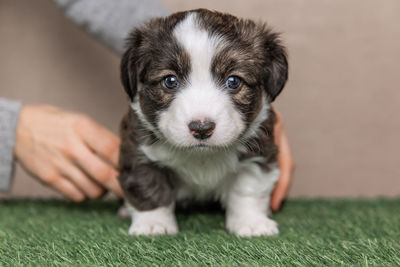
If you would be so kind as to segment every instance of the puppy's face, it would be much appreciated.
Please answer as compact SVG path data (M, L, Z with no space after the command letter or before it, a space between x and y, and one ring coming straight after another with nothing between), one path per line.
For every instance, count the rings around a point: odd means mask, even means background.
M168 17L152 20L144 27L134 31L129 40L129 47L122 59L121 72L124 87L132 102L132 106L148 129L154 132L158 138L165 139L174 146L183 147L225 147L235 142L259 121L265 119L267 107L281 91L287 79L287 62L284 48L280 45L277 34L273 33L264 26L248 20L241 20L230 15L204 10L196 10L187 12L176 13Z

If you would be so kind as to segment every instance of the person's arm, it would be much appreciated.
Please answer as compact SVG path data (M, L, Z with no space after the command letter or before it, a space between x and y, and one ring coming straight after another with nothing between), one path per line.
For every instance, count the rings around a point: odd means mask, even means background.
M75 23L80 26L115 52L119 54L123 54L124 48L125 40L131 30L150 18L154 17L165 16L169 14L168 9L162 5L159 1L155 0L53 0L63 11L65 15Z
M17 101L13 101L2 98L0 98L0 191L7 191L10 189L14 166L13 162L14 156L13 152L15 143L15 134L18 121L18 118L21 106L21 103Z

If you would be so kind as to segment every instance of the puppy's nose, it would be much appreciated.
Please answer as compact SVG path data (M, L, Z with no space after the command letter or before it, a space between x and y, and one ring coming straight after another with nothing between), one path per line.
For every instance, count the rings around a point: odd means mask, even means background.
M203 121L198 120L194 121L191 121L188 125L189 128L193 136L197 139L201 139L201 140L209 138L212 135L216 125L214 122L210 121Z

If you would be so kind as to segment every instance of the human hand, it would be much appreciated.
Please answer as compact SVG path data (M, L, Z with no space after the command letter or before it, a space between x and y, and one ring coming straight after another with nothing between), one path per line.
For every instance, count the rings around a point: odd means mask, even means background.
M117 180L118 173L116 169L119 153L120 139L110 131L99 125L86 115L71 112L50 106L40 105L27 105L22 108L17 129L15 152L16 157L26 170L41 181L57 190L65 196L75 201L82 201L86 198L96 198L102 196L107 189L122 197L122 191Z
M285 199L291 184L293 169L294 171L294 163L285 129L281 115L275 110L276 116L276 122L274 128L274 132L275 142L278 147L279 151L278 158L278 162L280 170L280 176L278 180L272 193L271 198L270 204L272 211L277 211L279 210L284 199Z

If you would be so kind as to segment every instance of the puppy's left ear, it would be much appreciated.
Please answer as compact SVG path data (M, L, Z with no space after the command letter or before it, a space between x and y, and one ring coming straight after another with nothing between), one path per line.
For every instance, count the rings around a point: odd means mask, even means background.
M266 78L265 87L268 98L272 103L283 89L288 78L288 67L287 56L285 48L281 44L278 34L267 31L264 36L264 44L266 60L266 64L264 68L266 73L265 80Z

